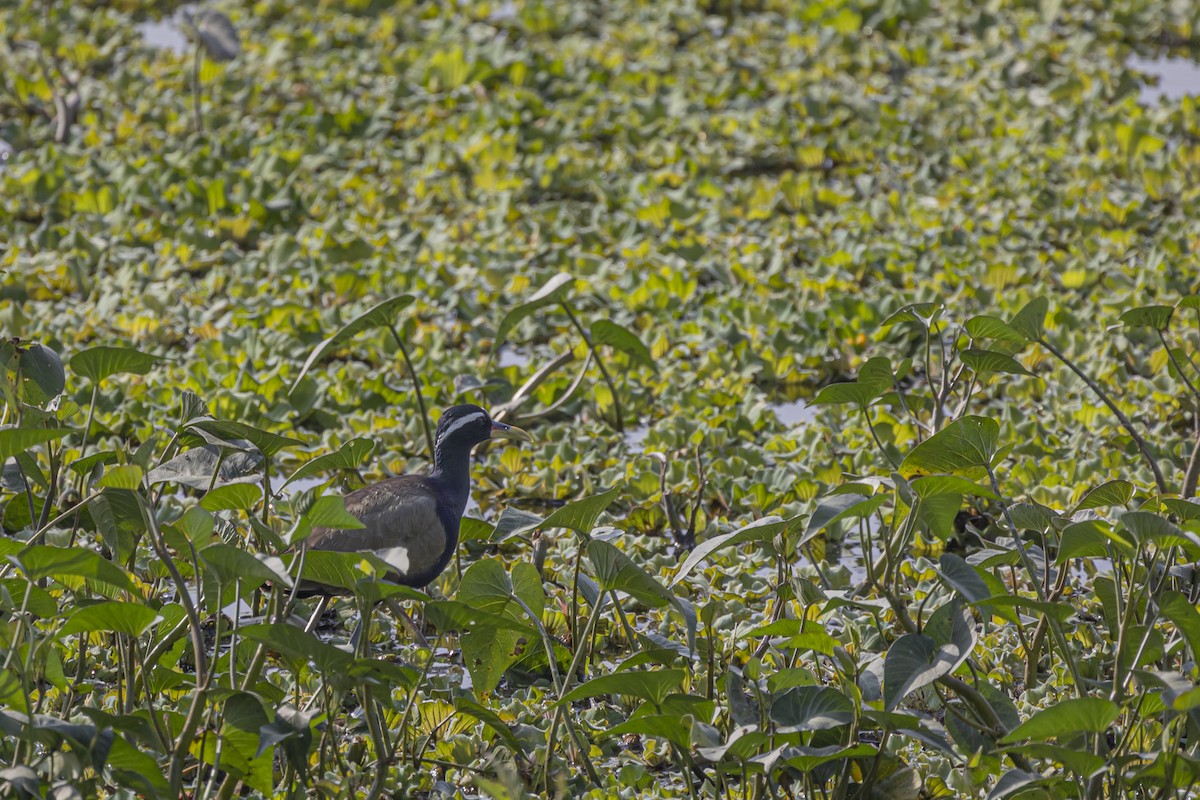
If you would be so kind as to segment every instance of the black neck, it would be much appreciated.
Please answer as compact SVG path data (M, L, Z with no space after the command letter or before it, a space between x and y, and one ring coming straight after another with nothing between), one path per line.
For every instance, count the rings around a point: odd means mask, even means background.
M435 447L433 471L431 477L440 482L455 506L459 517L464 512L469 498L470 486L470 448L456 447L445 447L439 442Z

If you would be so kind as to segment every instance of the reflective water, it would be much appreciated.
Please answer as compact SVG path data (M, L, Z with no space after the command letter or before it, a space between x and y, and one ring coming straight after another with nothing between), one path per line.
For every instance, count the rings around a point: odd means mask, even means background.
M642 423L626 430L624 434L624 439L627 445L632 449L641 449L650 429L649 423Z
M1200 94L1200 63L1184 58L1165 56L1152 59L1145 59L1134 56L1126 62L1126 67L1154 78L1143 85L1140 95L1141 102L1148 105L1154 105L1164 99L1170 102L1177 102L1185 96Z
M137 26L146 44L152 48L169 50L177 54L184 54L188 49L189 41L172 19L168 18L161 20L148 20L141 22Z
M803 399L771 404L771 408L780 422L785 425L791 426L807 424L815 418L820 409L811 406Z
M520 368L527 366L530 362L530 356L523 352L507 345L503 345L500 351L496 362L498 367L503 368L514 366Z

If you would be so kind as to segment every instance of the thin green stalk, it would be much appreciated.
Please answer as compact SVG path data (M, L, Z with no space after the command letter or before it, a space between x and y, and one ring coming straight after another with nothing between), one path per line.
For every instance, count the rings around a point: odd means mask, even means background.
M863 415L873 439L878 448L891 465L892 469L898 469L899 465L894 461L879 438L873 424L866 406L860 406Z
M618 432L624 432L625 427L619 394L614 382L595 347L590 337L572 311L568 304L561 302L560 306L580 335L595 359L602 376L612 393Z
M1167 494L1168 490L1165 480L1148 445L1142 436L1138 433L1133 424L1108 395L1101 386L1097 383L1063 353L1043 337L1035 340L1079 377L1101 400L1115 415L1134 441L1153 474L1160 494Z
M198 134L203 131L203 121L201 109L200 92L200 74L203 56L202 50L198 41L195 46L195 50L192 74L192 85L194 125L195 130Z
M562 688L562 693L559 698L560 702L569 690L573 679L579 668L582 657L586 648L582 646L583 640L589 638L598 620L600 612L604 605L602 592L597 598L584 629L583 638L576 648L572 661L564 676ZM544 785L548 795L550 792L550 777L551 761L558 725L563 716L563 705L557 704L547 735L547 741L544 754L543 773Z
M394 325L388 324L388 329L391 333L401 353L414 388L414 392L418 406L421 420L431 460L434 456L435 444L432 429L430 428L428 415L422 395L422 385L420 379L407 350Z
M422 671L409 693L408 701L401 718L398 735L404 740L409 720L415 706L418 689L427 677L434 660L434 655L440 647L444 634L440 633L430 651L430 655L423 666ZM419 764L414 760L414 767L419 768ZM414 747L414 756L416 756L416 751Z
M1081 698L1087 696L1076 662L1071 656L1068 642L1058 620L1054 619L1050 623L1050 628L1060 649L1062 657L1071 672L1076 691ZM1019 531L1012 517L1007 503L1000 500L1001 509L1012 534L1018 555L1027 574L1032 577L1035 573L1032 562L1020 539ZM1002 497L997 477L991 464L985 464L993 490L998 497ZM1040 582L1031 580L1032 584L1040 602L1049 602L1044 588Z

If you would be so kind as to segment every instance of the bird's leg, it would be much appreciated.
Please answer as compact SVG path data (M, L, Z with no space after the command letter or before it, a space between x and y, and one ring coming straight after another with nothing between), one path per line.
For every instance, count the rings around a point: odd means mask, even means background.
M314 611L310 617L305 627L305 633L312 633L316 627L328 606L330 599L327 595L320 598L320 599Z
M384 602L388 605L404 628L409 631L418 645L423 648L429 648L428 641L417 625L397 601L392 598L386 598Z

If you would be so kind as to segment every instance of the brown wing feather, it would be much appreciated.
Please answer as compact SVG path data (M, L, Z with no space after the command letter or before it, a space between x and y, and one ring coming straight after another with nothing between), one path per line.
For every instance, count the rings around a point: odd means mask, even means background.
M447 532L437 513L438 497L435 489L419 476L401 476L362 488L347 495L345 501L346 510L364 524L364 529L348 530L317 528L308 539L308 546L314 549L344 552L374 552L396 568L400 576L418 575L434 567L442 556L447 543Z

